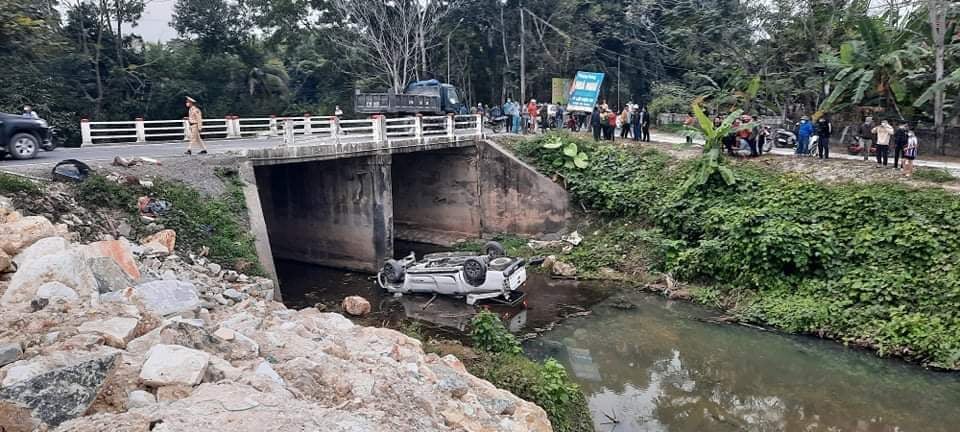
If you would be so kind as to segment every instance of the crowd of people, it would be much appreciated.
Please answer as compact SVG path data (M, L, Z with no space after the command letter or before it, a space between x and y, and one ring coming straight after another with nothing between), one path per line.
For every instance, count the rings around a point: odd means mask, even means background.
M595 106L591 115L591 126L594 140L605 140L614 141L619 129L620 138L646 142L650 142L650 126L651 118L647 109L631 102L627 103L618 114L610 109L606 101Z
M915 133L906 121L901 121L895 129L888 120L882 120L879 125L875 125L873 117L868 116L860 126L857 134L859 149L865 161L869 160L869 156L871 152L875 153L876 163L877 168L887 167L888 163L891 143L894 147L893 168L898 170L902 169L908 177L912 176L913 170L913 160L917 157L918 141Z

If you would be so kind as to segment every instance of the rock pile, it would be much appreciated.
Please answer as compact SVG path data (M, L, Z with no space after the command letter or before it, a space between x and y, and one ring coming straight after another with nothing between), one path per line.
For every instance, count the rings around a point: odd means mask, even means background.
M71 431L351 431L551 431L545 411L469 374L457 358L424 353L419 342L393 330L356 326L341 315L310 309L294 311L273 300L274 284L270 279L239 274L193 256L181 257L172 251L176 233L166 233L139 244L122 238L78 245L65 225L54 225L43 217L23 217L0 198L0 343L0 430L11 432L42 430Z

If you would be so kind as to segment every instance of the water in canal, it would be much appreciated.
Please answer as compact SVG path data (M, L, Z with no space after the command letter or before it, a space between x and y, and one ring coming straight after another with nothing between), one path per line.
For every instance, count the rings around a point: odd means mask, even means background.
M644 293L616 294L617 301L604 300L615 288L551 279L532 272L527 285L529 309L497 310L515 333L528 333L537 328L549 328L558 317L591 307L592 315L565 320L553 330L524 344L528 355L539 358L553 357L561 361L586 393L597 432L669 431L674 432L778 431L931 432L960 432L960 374L931 372L899 361L885 359L832 342L757 330L741 326L716 323L718 312L685 302L675 302ZM372 276L289 262L278 262L286 304L298 308L323 303L335 306L346 295L362 295L371 301L374 311L366 325L389 325L391 319L410 317L448 329L463 330L475 310L456 299L407 296L396 300L375 286Z
M564 363L584 391L598 432L667 431L677 432L724 431L759 431L960 432L960 375L932 372L894 360L880 359L871 354L846 348L836 343L710 322L716 313L686 302L671 302L655 296L638 293L628 297L635 309L614 308L606 303L596 306L592 316L568 320L556 329L527 344L527 353L539 357L553 357Z

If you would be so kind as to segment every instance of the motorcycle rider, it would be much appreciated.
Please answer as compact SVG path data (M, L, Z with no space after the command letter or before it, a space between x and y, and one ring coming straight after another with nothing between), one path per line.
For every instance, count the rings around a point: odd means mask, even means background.
M832 131L832 125L827 115L825 114L817 120L816 130L816 134L818 137L819 143L818 154L818 158L823 159L829 159L829 142Z

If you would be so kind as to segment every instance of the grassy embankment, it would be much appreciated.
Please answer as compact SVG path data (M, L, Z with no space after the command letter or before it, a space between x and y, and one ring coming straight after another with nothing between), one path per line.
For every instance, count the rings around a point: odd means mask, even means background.
M520 156L563 183L576 201L602 220L587 231L585 243L560 259L576 264L584 277L617 277L646 282L654 275L667 274L689 285L693 300L725 310L744 321L774 326L788 332L811 334L874 349L881 355L901 356L933 367L960 369L960 235L960 196L937 188L918 189L891 183L826 185L806 178L747 163L732 164L737 180L731 187L716 176L703 185L685 189L682 184L690 174L693 163L676 161L662 151L594 144L563 135L563 141L576 143L589 157L590 165L582 169L556 163L559 151L542 148L548 137L517 142L510 147ZM528 253L519 241L513 243L514 253Z
M171 202L171 210L156 221L162 225L177 232L177 248L182 251L198 252L204 246L209 248L209 258L227 267L253 274L261 274L252 237L247 226L245 201L242 190L242 185L236 173L221 170L216 173L226 185L226 192L220 197L208 197L183 182L157 179L153 188L146 188L136 185L120 185L101 176L92 176L82 183L74 185L69 189L78 203L92 211L117 212L125 218L137 234L145 234L145 224L140 221L137 200L141 196L149 196ZM22 197L27 202L31 197L43 198L44 186L30 180L7 174L0 174L0 194Z

